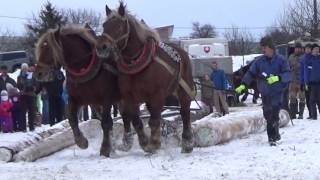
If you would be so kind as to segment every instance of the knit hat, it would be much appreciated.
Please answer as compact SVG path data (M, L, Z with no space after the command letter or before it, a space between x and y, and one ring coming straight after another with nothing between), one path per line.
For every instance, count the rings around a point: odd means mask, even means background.
M270 36L266 36L262 38L261 38L260 42L260 46L266 46L272 49L275 49L274 43L272 37Z
M3 96L8 96L8 94L6 90L2 90L0 95Z
M21 69L28 69L28 67L29 67L27 63L22 63L21 65Z
M316 48L317 46L319 49L319 45L315 43L313 44L312 45L312 49Z
M305 48L312 48L312 44L309 43L305 45Z

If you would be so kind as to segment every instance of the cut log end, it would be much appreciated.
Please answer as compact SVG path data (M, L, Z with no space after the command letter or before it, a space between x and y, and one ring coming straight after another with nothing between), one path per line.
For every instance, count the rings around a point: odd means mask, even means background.
M4 147L0 147L0 161L8 162L12 161L13 155L13 151L11 149Z

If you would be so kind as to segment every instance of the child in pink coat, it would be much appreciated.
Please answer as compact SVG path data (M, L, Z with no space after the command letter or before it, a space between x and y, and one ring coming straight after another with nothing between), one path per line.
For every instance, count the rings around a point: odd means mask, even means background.
M4 133L13 132L13 122L11 113L11 109L13 105L9 99L7 91L3 90L2 89L0 96L1 94L0 111L0 119L2 130Z

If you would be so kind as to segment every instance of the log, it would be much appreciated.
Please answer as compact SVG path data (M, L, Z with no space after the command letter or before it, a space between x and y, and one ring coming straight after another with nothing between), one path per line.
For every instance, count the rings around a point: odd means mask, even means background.
M29 147L34 144L35 144L44 139L49 137L54 134L61 131L67 127L69 127L69 123L66 121L64 121L48 129L40 131L41 132L34 132L26 133L17 141L16 139L12 140L8 136L8 141L3 142L5 141L0 142L0 161L2 161L9 162L13 160L14 155L23 150Z
M237 138L253 133L262 132L266 130L266 121L263 117L262 109L257 111L243 111L240 113L231 113L225 116L215 119L213 119L209 116L206 117L193 123L192 123L195 141L195 146L200 147L205 147L214 145L226 142L231 140ZM290 117L287 111L281 110L279 115L280 119L280 127L284 127L289 123Z
M34 144L22 151L21 151L14 156L14 161L26 161L30 162L49 155L56 152L75 144L74 139L74 137L71 128L69 127L70 128L65 128L64 130L53 135L35 144ZM92 120L85 121L80 123L79 127L84 134L85 134L87 138L91 138L97 136L97 133L100 133L102 130L100 125L100 121L92 119Z

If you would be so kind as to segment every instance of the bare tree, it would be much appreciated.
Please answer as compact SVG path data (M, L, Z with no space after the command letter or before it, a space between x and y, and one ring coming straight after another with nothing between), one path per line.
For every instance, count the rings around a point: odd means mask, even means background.
M295 0L288 4L288 5L282 14L279 18L277 22L277 24L280 28L281 32L296 36L304 36L305 33L309 33L314 37L319 37L318 29L319 23L318 19L319 13L317 10L320 7L316 0Z
M288 43L288 42L298 38L300 35L295 33L291 33L289 32L287 27L285 26L283 27L270 27L266 29L266 35L271 36L274 41L275 45L284 44Z
M219 34L216 31L215 26L213 25L208 24L200 25L200 23L198 22L193 22L192 25L193 32L190 35L191 38L213 38L217 36Z
M229 50L230 55L241 55L254 53L256 50L256 43L255 43L253 35L248 31L246 30L239 30L238 26L232 25L232 28L226 31L224 35L224 37L228 40Z
M25 49L22 43L24 39L24 38L20 36L16 36L14 33L7 29L8 30L0 30L0 53L1 51L3 52L10 51L23 50Z
M99 13L93 10L81 9L73 10L75 9L62 9L61 11L65 18L66 16L68 23L76 24L80 24L84 25L87 24L96 32L97 32L101 29L102 19L102 15Z

